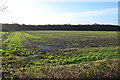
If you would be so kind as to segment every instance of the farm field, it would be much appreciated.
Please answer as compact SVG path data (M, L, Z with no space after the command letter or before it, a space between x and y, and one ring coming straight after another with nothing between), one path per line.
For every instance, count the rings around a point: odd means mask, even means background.
M118 32L114 31L19 31L17 32L12 32L6 33L2 32L1 41L2 39L2 51L1 49L2 55L2 71L3 73L2 77L5 78L77 78L81 79L88 78L119 78L120 72L119 73L120 67L120 54L118 54L118 47L119 49L118 40Z

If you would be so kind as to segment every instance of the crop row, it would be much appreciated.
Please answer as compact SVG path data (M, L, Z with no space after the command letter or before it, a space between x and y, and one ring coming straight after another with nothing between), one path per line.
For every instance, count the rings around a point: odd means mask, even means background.
M85 33L84 35L81 31L81 35L80 36L80 32L65 32L55 31L51 32L47 31L31 31L32 32L28 31L24 32L14 32L4 35L3 40L3 46L2 61L2 65L3 73L4 73L3 77L8 78L12 77L25 78L29 77L30 78L44 78L42 77L51 78L71 78L69 77L75 78L94 77L111 77L109 76L115 77L119 77L115 74L119 73L116 71L118 67L117 68L118 63L114 61L119 61L120 54L119 56L118 51L119 46L114 44L117 43L117 38L117 34L116 32L112 32L108 33L106 32L99 34L101 37L100 39L98 36L97 40L101 39L103 35L101 34L110 34L107 36L113 36L111 37L107 37L103 39L106 41L111 39L111 41L107 43L113 43L113 44L105 46L93 46L95 47L90 46L86 45L87 47L82 48L78 46L75 47L64 47L66 42L67 44L67 41L70 45L74 43L75 44L79 45L78 42L85 42L86 40L90 41L90 39L92 39L93 42L95 38L89 38L88 39L88 35L94 36L97 35L97 34L93 34L93 32L87 32L90 34ZM38 47L38 45L43 45L43 47L53 46L53 48L57 48L54 46L61 46L65 48L61 48L54 50L48 51L43 50ZM38 48L37 50L33 48ZM56 44L61 43L60 45ZM77 42L73 41L76 40ZM77 34L76 35L76 36L73 35ZM83 36L82 38L80 37ZM103 74L108 74L106 75Z

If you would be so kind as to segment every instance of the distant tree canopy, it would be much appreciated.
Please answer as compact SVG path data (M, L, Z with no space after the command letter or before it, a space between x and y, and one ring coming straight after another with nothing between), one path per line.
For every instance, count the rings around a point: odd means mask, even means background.
M67 30L82 31L120 31L120 26L116 25L99 25L101 24L97 25L96 24L90 25L69 25L71 24L67 25L63 24L64 25L24 25L26 24L21 25L16 23L17 24L3 24L2 29L2 31L18 31L33 30Z
M0 0L0 11L3 11L9 7L6 5L8 0Z

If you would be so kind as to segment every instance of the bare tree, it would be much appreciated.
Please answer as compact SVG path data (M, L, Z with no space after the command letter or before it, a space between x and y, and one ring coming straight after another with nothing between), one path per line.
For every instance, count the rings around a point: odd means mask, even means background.
M3 11L9 7L6 5L8 0L3 0L5 1L1 0L0 1L0 11Z

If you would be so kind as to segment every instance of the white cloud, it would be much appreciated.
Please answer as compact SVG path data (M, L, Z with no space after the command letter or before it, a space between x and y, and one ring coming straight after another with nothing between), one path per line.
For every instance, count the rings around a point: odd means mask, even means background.
M28 0L30 1L26 0L8 0L8 4L9 8L6 10L9 12L0 12L0 22L6 23L5 22L11 23L12 22L19 23L23 24L21 23L32 24L57 24L62 23L60 24L69 23L73 24L84 23L91 23L96 21L92 18L95 16L99 16L97 17L101 16L115 14L117 15L117 10L118 12L117 8L111 8L102 10L90 11L83 12L71 13L66 13L62 14L54 15L49 14L49 12L44 12L44 10L43 9L45 8L42 9L37 10L37 9L30 5L35 1L39 1L37 0ZM95 20L99 22L100 21L102 22L102 20L97 20Z
M79 17L86 16L95 16L104 15L117 14L117 10L119 9L116 8L108 8L110 9L106 9L93 11L80 12L74 13L67 13L54 16L57 17L78 17L81 16Z
M95 20L96 20L98 19L93 19L93 17L97 16L99 19L100 17L99 16L102 16L116 14L117 16L118 12L117 14L118 9L116 8L110 8L108 9L99 10L93 11L80 12L74 13L68 13L56 15L50 16L49 18L52 24L53 23L71 23L75 24L76 22L76 24L81 23L89 23L93 22L94 24ZM101 19L100 21L102 22ZM98 21L99 23L99 20Z

